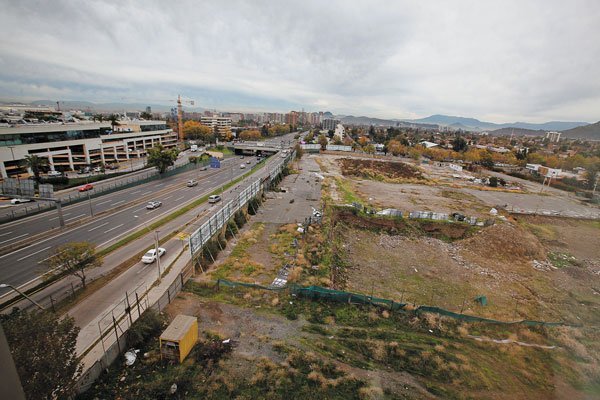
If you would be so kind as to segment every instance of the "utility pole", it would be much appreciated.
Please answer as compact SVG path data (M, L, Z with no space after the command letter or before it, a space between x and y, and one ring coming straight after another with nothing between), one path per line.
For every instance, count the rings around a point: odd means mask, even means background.
M161 270L160 265L159 246L159 232L157 229L155 232L155 255L157 264L158 272L158 281L161 282Z
M91 197L88 189L86 192L87 194L90 210L91 217L94 217L93 209L91 199Z

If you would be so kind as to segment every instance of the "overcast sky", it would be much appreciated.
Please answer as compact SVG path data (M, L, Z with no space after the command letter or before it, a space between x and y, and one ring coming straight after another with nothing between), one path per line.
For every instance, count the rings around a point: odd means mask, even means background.
M234 111L285 111L299 109L390 118L417 118L436 113L472 117L494 122L565 120L594 122L600 120L600 0L486 1L270 1L28 1L0 0L0 98L4 100L84 100L96 102L134 102L167 104L179 94L196 101L197 106Z

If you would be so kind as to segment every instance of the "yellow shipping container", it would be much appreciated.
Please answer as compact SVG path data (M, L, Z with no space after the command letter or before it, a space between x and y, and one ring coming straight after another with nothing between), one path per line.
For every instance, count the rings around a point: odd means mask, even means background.
M160 344L161 358L176 360L181 363L190 352L197 341L198 337L198 322L196 317L184 315L177 315L160 337Z

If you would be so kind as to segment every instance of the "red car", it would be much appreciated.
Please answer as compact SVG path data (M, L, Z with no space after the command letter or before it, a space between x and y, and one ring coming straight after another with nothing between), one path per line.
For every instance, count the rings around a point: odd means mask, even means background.
M93 185L88 183L82 186L78 189L80 191L78 192L83 192L88 191L93 189Z

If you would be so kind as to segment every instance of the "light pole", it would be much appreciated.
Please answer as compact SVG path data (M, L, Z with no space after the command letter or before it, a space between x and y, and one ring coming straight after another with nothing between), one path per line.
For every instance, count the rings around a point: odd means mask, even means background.
M160 264L159 245L159 232L157 229L155 232L155 255L157 263L158 271L158 278L159 284L161 281L161 273Z
M94 217L93 209L91 199L91 197L88 189L86 192L87 194L90 210L91 217Z
M0 284L0 288L10 288L27 299L31 302L36 306L42 310L46 310L42 306L24 293L20 291L20 290L9 284Z

